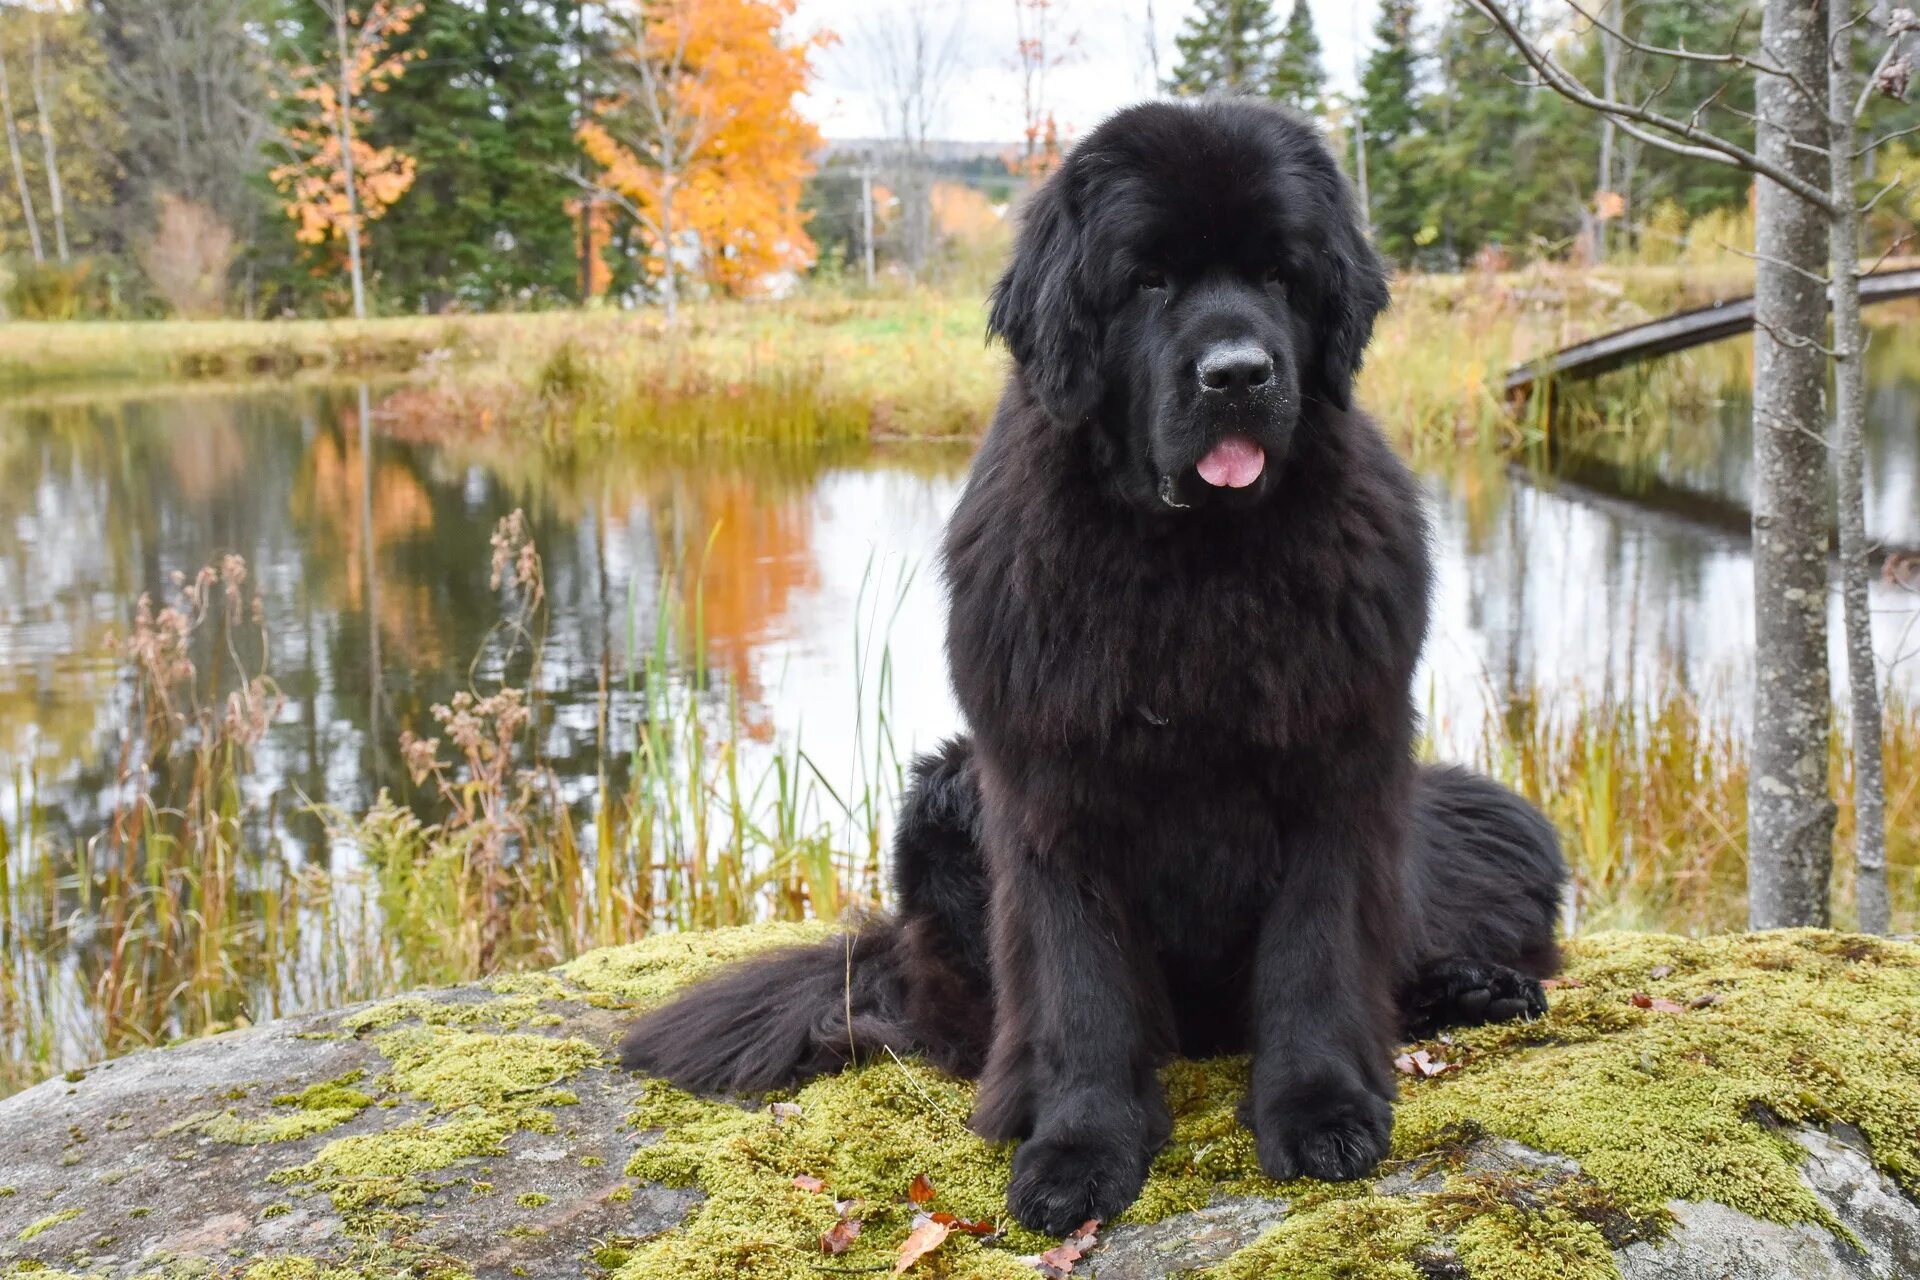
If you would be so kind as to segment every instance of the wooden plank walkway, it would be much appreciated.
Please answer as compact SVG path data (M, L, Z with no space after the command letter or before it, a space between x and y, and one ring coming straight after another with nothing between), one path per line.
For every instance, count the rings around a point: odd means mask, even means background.
M1510 370L1504 383L1510 400L1523 400L1538 380L1573 381L1590 378L1634 363L1744 333L1754 326L1754 299L1750 296L1729 300L1622 329L1565 348ZM1920 267L1871 274L1860 280L1863 305L1920 295Z

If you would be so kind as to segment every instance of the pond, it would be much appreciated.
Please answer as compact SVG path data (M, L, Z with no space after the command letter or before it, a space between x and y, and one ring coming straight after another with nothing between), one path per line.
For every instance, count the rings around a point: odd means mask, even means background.
M0 1040L15 1063L0 1089L108 1050L481 970L548 961L643 929L840 909L879 892L888 809L907 760L960 727L944 673L937 540L966 475L966 449L898 446L825 456L667 456L637 444L562 455L498 439L451 443L397 437L380 422L381 389L348 384L62 393L0 406L0 927ZM1439 573L1432 633L1417 687L1433 750L1553 790L1535 754L1609 722L1703 771L1737 740L1751 668L1742 345L1676 363L1696 394L1650 449L1605 436L1561 448L1548 472L1470 461L1426 475ZM140 764L156 703L124 648L143 593L160 605L225 552L244 557L249 615L192 636L193 688L218 718L235 673L269 672L258 739L231 760ZM1893 545L1920 546L1920 327L1880 330L1875 349L1869 509L1874 534ZM479 792L411 773L401 734L456 739L432 708L506 686L530 688L529 724L490 799L509 809L503 827L458 819ZM1583 861L1572 925L1727 926L1739 910L1736 831L1712 863L1713 891L1680 893L1645 839L1638 866ZM496 578L489 536L516 509L540 560L539 596ZM1920 646L1913 592L1882 583L1875 598L1883 660ZM445 829L421 837L395 807L373 828L360 820L385 792ZM1564 826L1595 821L1586 792L1550 797ZM1608 804L1656 785L1614 759ZM473 902L507 903L493 928L469 919ZM1892 662L1895 691L1911 689L1919 662ZM1689 717L1690 748L1673 749L1673 716ZM1571 843L1623 840L1582 827Z

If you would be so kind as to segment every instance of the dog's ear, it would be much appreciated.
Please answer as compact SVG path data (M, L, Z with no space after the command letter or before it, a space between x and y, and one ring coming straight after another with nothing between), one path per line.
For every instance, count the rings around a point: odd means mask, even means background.
M1319 390L1321 397L1344 411L1351 407L1353 386L1378 315L1388 306L1389 295L1384 264L1361 223L1354 201L1348 196L1337 202L1335 215L1328 220L1331 229L1325 266L1327 275L1321 301Z
M1076 212L1071 161L1028 196L1010 263L991 293L988 333L1003 338L1032 391L1052 417L1071 427L1086 419L1098 405L1102 331L1086 258L1085 234Z

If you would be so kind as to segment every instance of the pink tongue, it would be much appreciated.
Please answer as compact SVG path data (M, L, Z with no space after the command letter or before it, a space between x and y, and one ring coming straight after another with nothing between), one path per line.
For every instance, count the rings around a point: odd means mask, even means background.
M1238 489L1246 487L1258 480L1264 468L1264 450L1256 443L1245 435L1234 434L1224 438L1196 464L1199 475L1208 485Z

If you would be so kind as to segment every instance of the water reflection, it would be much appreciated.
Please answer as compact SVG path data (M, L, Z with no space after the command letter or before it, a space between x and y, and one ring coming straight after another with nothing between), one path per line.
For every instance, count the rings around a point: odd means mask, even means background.
M621 787L649 713L643 669L664 615L695 619L704 648L671 654L685 689L734 716L748 752L800 763L837 794L852 795L959 725L944 673L937 540L965 476L965 450L909 448L798 458L750 452L678 459L635 446L561 458L506 439L446 445L382 433L374 393L352 386L154 393L12 404L0 411L0 786L0 820L65 917L86 920L87 879L70 861L109 820L119 791L116 751L132 693L116 645L142 592L159 597L220 551L244 555L258 584L284 707L255 754L243 817L249 844L292 875L303 867L329 870L306 909L343 917L378 915L353 849L332 836L313 808L361 814L381 793L415 794L396 745L401 729L434 732L430 708L463 689L532 681L538 749L593 846L596 798ZM1669 421L1654 448L1601 435L1551 479L1484 466L1428 477L1438 574L1433 630L1419 679L1430 732L1447 754L1472 757L1516 706L1550 706L1570 691L1630 703L1680 682L1716 716L1738 721L1751 673L1751 587L1743 521L1746 432L1741 394L1728 390ZM1875 351L1869 517L1878 535L1920 544L1919 338L1883 330ZM406 978L404 969L330 972L316 942L303 941L188 1028L318 1003ZM538 658L500 625L507 600L490 579L488 531L514 508L524 509L546 569ZM74 929L45 985L56 1000L60 964L84 982L112 947L109 930ZM1883 584L1875 596L1882 655L1903 652L1916 597ZM1738 386L1746 356L1732 344L1688 358L1725 365L1706 385ZM848 830L838 847L852 850L873 833ZM1915 663L1891 672L1910 687Z

